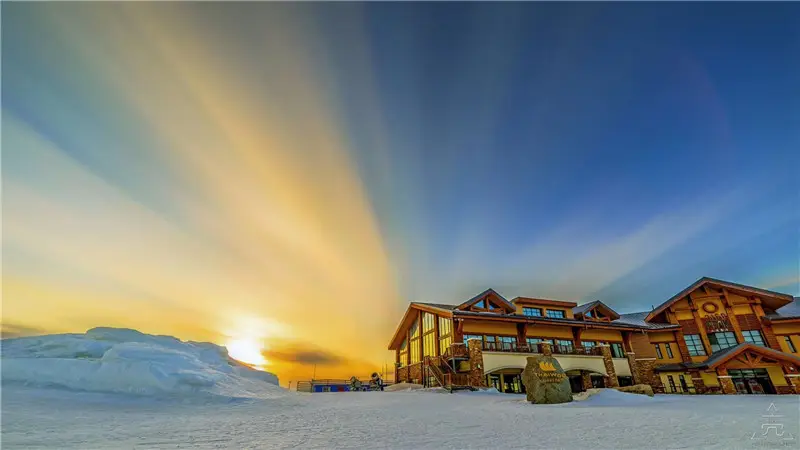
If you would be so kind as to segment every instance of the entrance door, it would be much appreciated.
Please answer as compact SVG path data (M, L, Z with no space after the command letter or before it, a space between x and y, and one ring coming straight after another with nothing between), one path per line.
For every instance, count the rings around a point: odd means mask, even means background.
M730 375L738 393L743 394L775 394L776 392L772 384L766 369L732 369L727 372Z

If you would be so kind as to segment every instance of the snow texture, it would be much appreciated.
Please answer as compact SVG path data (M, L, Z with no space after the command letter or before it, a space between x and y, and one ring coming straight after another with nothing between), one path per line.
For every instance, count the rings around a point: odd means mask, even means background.
M555 405L528 404L524 395L499 394L494 390L440 394L407 386L399 392L295 393L276 386L274 377L230 362L224 349L215 345L182 342L170 337L144 335L130 330L95 329L84 335L64 335L3 341L2 448L114 449L119 448L384 448L410 449L443 448L505 448L634 449L667 448L797 448L800 437L800 399L796 396L695 396L661 395L651 397L605 389L595 391L582 401ZM781 437L763 435L766 424L780 424Z
M211 343L185 342L169 336L155 336L128 329L94 328L83 334L67 334L7 339L2 341L2 378L4 385L19 383L30 386L51 386L83 391L167 396L214 395L227 397L268 398L284 394L275 375L252 369L229 358L226 348Z

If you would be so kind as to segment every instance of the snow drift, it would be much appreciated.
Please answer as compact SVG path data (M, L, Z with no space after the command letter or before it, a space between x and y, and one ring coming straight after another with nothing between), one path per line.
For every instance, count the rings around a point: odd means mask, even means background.
M2 340L2 383L19 383L36 386L51 386L86 391L123 393L143 395L181 395L202 394L235 397L271 398L287 392L278 386L278 379L274 374L253 369L230 358L225 348L211 343L201 342L184 342L172 336L148 335L132 329L94 328L83 334L61 334L8 339Z

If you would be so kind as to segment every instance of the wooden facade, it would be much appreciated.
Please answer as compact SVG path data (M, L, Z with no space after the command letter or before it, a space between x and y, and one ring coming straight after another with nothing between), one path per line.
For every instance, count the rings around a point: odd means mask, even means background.
M657 392L680 393L800 393L800 317L780 313L780 309L795 302L789 295L704 277L652 311L620 315L604 302L594 301L580 306L573 302L523 297L508 301L491 288L458 305L415 303L410 305L389 344L396 356L395 380L448 387L478 387L493 385L501 390L515 392L519 389L517 375L525 364L526 357L546 349L572 370L576 389L594 385L615 386L621 383L649 383Z

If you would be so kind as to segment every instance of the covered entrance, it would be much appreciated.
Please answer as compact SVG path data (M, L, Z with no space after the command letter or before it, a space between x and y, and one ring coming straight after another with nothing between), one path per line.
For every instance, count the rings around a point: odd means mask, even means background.
M775 394L776 391L771 381L768 373L766 369L728 369L728 373L738 394Z
M521 378L522 369L500 369L487 375L487 383L490 388L494 388L503 393L514 393L519 394L526 393L526 390Z

